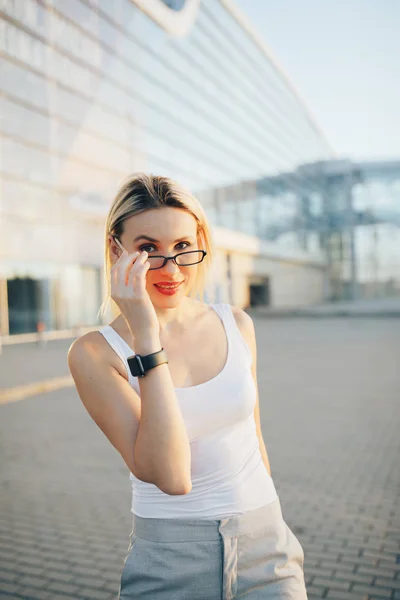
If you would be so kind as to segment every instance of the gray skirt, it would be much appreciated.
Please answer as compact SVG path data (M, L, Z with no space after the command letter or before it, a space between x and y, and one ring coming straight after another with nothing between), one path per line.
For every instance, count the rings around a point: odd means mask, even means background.
M134 515L129 548L122 571L118 600L232 600L244 597L248 600L307 600L303 569L304 553L301 544L284 520L279 497L274 501L262 507L243 514L218 520L143 518Z

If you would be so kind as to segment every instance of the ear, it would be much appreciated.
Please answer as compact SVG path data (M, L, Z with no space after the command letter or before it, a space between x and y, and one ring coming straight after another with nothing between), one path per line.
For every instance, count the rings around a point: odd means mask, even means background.
M122 252L118 245L111 234L109 234L108 237L109 253L110 259L113 265L117 260L118 260Z

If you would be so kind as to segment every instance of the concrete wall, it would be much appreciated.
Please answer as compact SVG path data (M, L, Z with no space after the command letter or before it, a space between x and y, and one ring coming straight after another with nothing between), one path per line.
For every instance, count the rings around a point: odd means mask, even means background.
M210 296L214 290L215 301L225 301L244 308L250 304L250 283L261 283L263 279L268 278L270 289L270 305L274 307L288 307L303 306L324 301L325 292L326 264L320 256L311 256L301 252L289 253L277 249L276 245L259 240L251 236L218 228L214 228L214 234L217 251L212 272L210 278ZM231 264L231 282L228 276L228 267L229 255Z

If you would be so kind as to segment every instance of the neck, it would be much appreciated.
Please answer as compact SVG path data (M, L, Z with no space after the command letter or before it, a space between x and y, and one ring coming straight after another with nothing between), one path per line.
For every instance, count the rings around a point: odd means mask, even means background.
M186 330L193 318L195 318L204 303L187 297L185 297L183 301L176 307L170 308L154 307L160 324L160 336L168 336L175 332L182 332ZM126 321L122 314L115 320L118 321L123 329L128 329Z
M163 334L167 335L176 330L180 331L186 328L187 324L194 316L198 311L201 303L192 299L185 297L181 303L177 306L172 308L155 307L156 312L160 325L160 334L163 335Z

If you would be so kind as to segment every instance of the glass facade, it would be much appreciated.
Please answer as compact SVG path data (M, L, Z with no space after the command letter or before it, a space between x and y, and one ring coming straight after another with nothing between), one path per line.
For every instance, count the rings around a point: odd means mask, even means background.
M356 227L355 238L355 250L357 258L357 278L364 296L369 297L400 295L400 162L395 172L388 179L383 163L381 167L382 171L379 174L379 165L374 165L377 172L372 178L367 166L363 181L356 185L353 190L353 206L356 214L365 215L365 223ZM349 266L343 274L344 278L349 276Z
M262 235L282 247L286 239L291 247L297 239L305 251L312 252L322 248L328 267L329 292L325 298L333 300L400 295L400 212L399 200L400 182L400 161L354 162L347 160L333 160L304 165L292 172L258 180L256 184L260 195L264 194L262 201L264 208L274 215L261 225Z
M213 224L268 239L271 229L298 212L298 197L287 193L271 198L259 193L254 183L258 178L293 170L301 164L331 157L330 147L304 107L267 56L220 0L200 1L193 24L186 36L174 37L148 17L132 0L54 0L46 5L34 0L0 0L1 102L1 173L2 255L5 259L0 277L15 278L18 264L24 263L23 276L58 280L54 297L63 306L57 321L61 328L95 319L94 305L76 309L72 293L64 294L62 280L70 290L80 278L85 280L100 304L99 277L102 261L100 233L108 205L122 179L133 171L144 170L178 179L199 197ZM321 252L313 236L306 245L298 234L283 232L274 237L277 246ZM178 15L185 3L166 3ZM86 269L92 269L94 276L86 277Z

